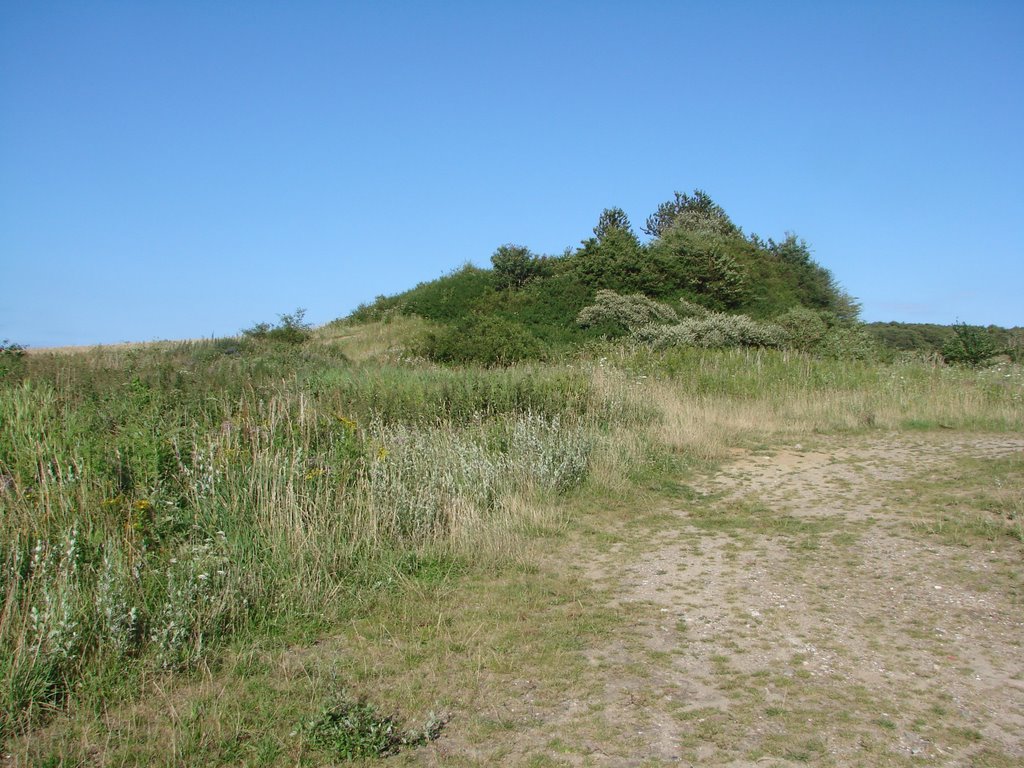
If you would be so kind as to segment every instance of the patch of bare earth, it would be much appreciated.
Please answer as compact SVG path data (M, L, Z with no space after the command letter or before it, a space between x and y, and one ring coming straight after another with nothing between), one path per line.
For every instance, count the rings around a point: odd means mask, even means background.
M631 629L588 655L604 680L600 701L589 708L621 735L629 733L633 751L590 748L564 763L600 765L1018 765L1024 762L1024 620L1020 543L1009 538L957 547L912 525L926 515L905 492L907 482L938 480L958 457L998 458L1024 450L1024 437L944 434L818 441L813 447L796 446L768 455L740 455L700 489L698 499L681 503L654 531L623 527L621 541L591 561L587 571L621 609L635 613Z

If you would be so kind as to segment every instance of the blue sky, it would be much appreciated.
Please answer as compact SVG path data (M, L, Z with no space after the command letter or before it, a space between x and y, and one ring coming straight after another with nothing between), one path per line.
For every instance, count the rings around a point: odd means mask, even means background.
M791 230L807 240L815 256L864 305L864 320L1024 325L1024 4L1017 2L514 2L151 2L0 2L0 337L35 346L226 335L302 306L317 324L345 315L360 303L436 277L468 261L485 266L497 245L514 241L541 253L559 253L589 235L603 207L621 206L637 226L676 190L706 189L745 231L778 239Z

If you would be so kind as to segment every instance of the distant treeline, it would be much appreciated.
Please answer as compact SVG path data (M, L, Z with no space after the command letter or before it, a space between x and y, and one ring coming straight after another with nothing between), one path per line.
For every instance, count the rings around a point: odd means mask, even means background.
M892 322L874 322L863 326L885 347L893 350L929 354L942 354L944 345L953 337L955 327L946 325ZM995 325L980 328L989 338L996 349L1004 352L1014 359L1020 360L1024 354L1024 327L1003 328Z

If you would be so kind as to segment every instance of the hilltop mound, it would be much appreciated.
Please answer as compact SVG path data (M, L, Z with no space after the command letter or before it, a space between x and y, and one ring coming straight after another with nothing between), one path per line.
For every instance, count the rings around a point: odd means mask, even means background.
M812 259L807 244L792 233L780 242L745 234L707 194L697 189L692 195L677 193L646 220L642 232L649 238L641 241L621 208L604 209L592 233L578 248L556 256L535 254L523 245L502 244L491 257L491 269L468 264L445 276L360 307L348 318L355 321L374 320L392 314L414 315L443 324L425 351L440 360L489 360L498 362L535 357L592 338L619 335L627 331L602 322L583 327L575 321L582 309L592 305L599 291L639 295L663 304L688 306L719 314L741 314L758 321L772 320L799 306L820 315L827 326L855 321L860 307L837 284L830 272Z

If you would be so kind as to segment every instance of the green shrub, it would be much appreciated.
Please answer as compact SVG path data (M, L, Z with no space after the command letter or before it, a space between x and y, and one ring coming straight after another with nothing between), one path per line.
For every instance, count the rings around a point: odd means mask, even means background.
M525 326L497 315L476 315L465 319L455 325L430 334L421 350L426 357L441 362L495 366L509 365L521 361L539 358L543 351L541 343Z
M823 356L839 360L868 360L877 359L879 355L878 346L873 336L860 324L838 323L830 327L815 349Z
M784 346L835 359L854 360L878 359L880 352L874 336L864 325L842 319L830 311L821 310L815 311L802 306L794 306L772 321L782 329Z
M514 289L521 288L533 279L544 273L546 265L546 260L534 255L525 247L511 244L507 244L499 247L491 257L495 279L497 289Z
M801 306L796 306L773 319L774 323L783 329L786 346L796 349L805 350L811 350L817 347L825 336L829 329L828 325L819 313Z
M990 337L983 328L976 326L971 326L961 322L954 325L953 330L953 336L949 338L943 347L942 353L944 360L948 363L975 368L982 367L993 357L998 354L998 350Z
M693 231L708 231L725 235L739 235L739 229L729 218L723 208L715 203L705 191L696 189L692 196L684 193L675 192L674 199L661 204L655 213L646 220L643 232L655 237L661 237L671 229L676 228Z
M936 324L918 324L889 322L865 324L865 327L881 345L894 350L909 352L916 352L924 354L941 354L942 347L950 336L950 327Z
M577 342L589 334L600 335L596 332L589 332L579 328L574 321L580 310L593 301L593 291L569 272L564 271L533 280L519 291L496 294L502 301L493 305L493 311L528 328L533 335L545 345L567 345ZM489 308L481 302L481 312L486 314ZM557 260L553 260L554 266L558 266Z
M649 294L661 297L685 295L718 310L734 310L743 308L750 298L752 247L744 238L727 236L708 231L692 231L681 228L671 228L665 235L650 245L638 270L649 275L645 283L650 285Z
M293 345L301 344L310 338L312 334L312 326L304 320L306 309L298 308L294 313L279 315L279 323L273 326L268 323L262 322L242 331L243 336L250 339Z
M25 353L25 347L5 339L0 344L0 380L21 370Z
M383 320L390 313L417 315L426 319L449 323L463 319L476 310L478 301L495 290L495 274L490 270L482 269L467 263L461 267L435 280L421 283L411 289L392 297L378 297L370 306L360 306L349 318L356 321Z

